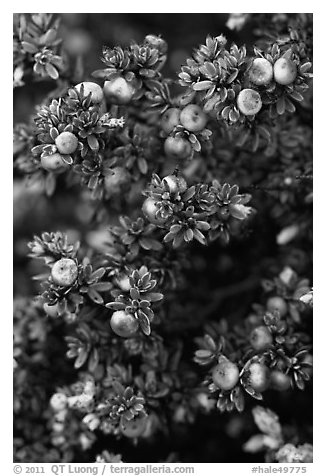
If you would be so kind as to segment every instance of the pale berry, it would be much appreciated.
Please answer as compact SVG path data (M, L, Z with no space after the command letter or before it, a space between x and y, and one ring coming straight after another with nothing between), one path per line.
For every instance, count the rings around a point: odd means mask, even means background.
M59 134L55 140L55 144L57 148L59 153L64 154L71 154L75 152L78 146L78 139L73 133L68 131L65 131L60 134Z
M249 73L249 78L252 83L258 86L261 86L269 84L273 78L273 66L270 61L264 58L255 58L250 68Z
M116 285L123 291L127 292L130 291L131 287L130 283L129 276L123 273L122 273L117 276L116 275L115 281L114 279Z
M137 331L139 327L138 320L132 315L125 311L121 310L113 313L110 321L110 325L115 334L121 337L128 338L134 335Z
M262 325L257 327L251 332L250 337L250 342L252 347L257 351L262 351L267 349L270 348L273 343L273 337L267 326Z
M86 98L91 92L91 103L96 104L101 103L104 97L104 94L102 89L97 83L91 82L83 82L78 84L74 87L76 88L78 92L80 92L83 85L83 94Z
M52 396L50 400L50 404L54 411L60 411L66 408L67 406L67 401L68 403L67 397L65 394L61 393L58 392L53 395Z
M270 375L272 388L279 391L285 391L289 389L291 385L291 380L289 376L278 370L273 370Z
M206 114L205 114L200 106L195 104L190 104L185 106L183 110L181 111L180 116L180 121L183 126L188 130L192 132L197 132L202 131L205 127L207 123L208 118Z
M250 364L249 371L249 383L252 388L257 392L261 392L265 391L268 387L270 383L270 372L268 368L264 364L257 362Z
M142 206L142 210L146 218L152 223L156 225L161 225L165 223L167 219L159 215L156 214L159 210L158 204L157 206L156 201L156 200L150 197L148 197L144 202Z
M187 183L185 179L183 177L174 175L169 175L165 177L164 176L163 181L166 182L169 188L170 193L176 194L185 192L187 189Z
M52 278L55 284L66 287L71 286L76 280L78 276L78 269L77 265L75 261L69 258L63 258L56 262L55 262L52 268L51 273Z
M164 150L167 155L167 156L178 159L184 159L190 156L191 154L191 149L192 151L191 145L187 139L180 137L169 137L165 140L164 145Z
M131 100L135 92L134 87L122 77L117 77L110 80L105 81L103 88L104 94L109 103L121 105L128 104Z
M277 310L282 318L283 317L287 314L288 307L286 302L282 297L276 296L271 296L273 297L268 298L266 305L268 310L272 312L273 311Z
M162 116L161 121L161 129L167 134L168 134L173 131L173 130L176 126L180 124L180 110L177 108L170 108L166 110Z
M239 370L236 364L230 361L226 360L221 362L213 369L212 378L216 386L225 391L230 390L236 385L239 379Z
M41 166L44 170L51 171L51 172L63 170L68 167L68 163L67 165L63 160L62 156L58 152L51 155L48 155L41 157Z
M260 94L256 91L252 89L242 89L237 97L237 104L239 109L241 113L247 116L249 115L253 115L257 114L260 110L262 106L262 102Z
M129 175L125 168L118 166L113 168L110 172L110 174L106 175L104 179L104 183L105 189L109 192L110 192L112 188L116 188L125 183L129 180Z
M296 79L297 75L297 67L295 63L291 60L286 58L280 58L275 62L273 70L274 74L274 79L278 84L283 85L288 85L292 83Z
M150 34L148 34L145 38L145 43L146 43L159 50L161 54L165 54L167 52L168 46L165 40L160 37L156 35Z

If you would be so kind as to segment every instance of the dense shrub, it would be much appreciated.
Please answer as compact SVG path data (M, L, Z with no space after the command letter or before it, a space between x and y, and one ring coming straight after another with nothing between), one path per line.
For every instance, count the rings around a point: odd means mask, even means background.
M188 27L189 57L183 59L175 75L169 73L185 50L168 49L170 38L151 33L150 20L164 34L166 16L160 24L156 15L134 16L134 40L121 34L121 45L111 43L118 38L109 38L94 69L96 27L117 21L128 31L124 15L90 15L91 31L87 31L84 15L14 14L14 76L15 100L14 153L15 244L14 321L14 442L16 462L174 461L191 462L267 461L276 462L311 462L312 458L312 16L308 14L247 14L215 15L216 27L199 46L192 43L190 14L184 17ZM197 20L205 30L207 14ZM29 104L30 98L38 98L39 104Z

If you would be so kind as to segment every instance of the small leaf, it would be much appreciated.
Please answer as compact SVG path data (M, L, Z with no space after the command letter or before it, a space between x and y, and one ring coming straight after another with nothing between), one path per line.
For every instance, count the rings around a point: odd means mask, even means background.
M117 310L124 310L126 308L126 304L119 302L112 302L105 304L105 308L106 307L110 309Z
M59 74L57 69L50 63L47 63L45 66L46 71L51 78L55 80L59 78Z
M150 326L150 322L148 318L145 313L140 310L138 310L137 313L137 315L141 329L145 335L149 336L151 332Z
M96 137L92 134L87 136L87 142L90 148L95 151L99 149L99 143Z
M212 352L210 350L204 349L200 349L195 352L195 356L201 359L204 358L208 358L212 357Z
M104 302L103 298L102 297L94 288L90 287L89 286L87 294L90 298L91 300L97 304L103 304Z
M75 359L74 367L77 369L83 366L85 363L87 359L88 355L87 351L85 349L81 349L76 360Z
M88 363L88 368L89 372L94 372L98 365L99 361L99 353L97 349L95 347L91 352Z
M24 41L23 40L21 44L25 52L33 54L37 53L38 49L36 46L31 43Z
M163 299L164 295L161 293L156 292L152 292L150 293L146 293L146 297L149 301L153 302L157 302Z
M133 300L137 300L140 299L140 294L138 290L139 289L133 288L131 288L130 291L130 295Z
M201 81L199 82L198 82L193 85L193 89L196 91L199 91L206 90L212 87L213 85L214 84L210 81Z

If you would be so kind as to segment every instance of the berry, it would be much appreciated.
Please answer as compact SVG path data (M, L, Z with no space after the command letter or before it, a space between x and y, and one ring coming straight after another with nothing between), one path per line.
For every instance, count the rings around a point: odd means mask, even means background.
M89 33L81 29L74 29L67 31L65 37L65 49L70 55L75 56L83 55L87 53L91 50L93 41Z
M250 342L252 347L257 351L262 351L268 349L273 343L273 339L272 335L267 326L262 325L262 326L257 327L251 332L250 337Z
M167 52L168 46L165 40L158 36L156 35L150 34L145 37L145 43L146 43L159 50L161 54L165 54Z
M163 179L167 184L171 193L176 194L185 192L187 189L187 183L185 179L183 177L174 175L169 175L163 178Z
M135 92L135 90L131 84L126 81L123 77L117 77L110 80L105 81L103 89L105 97L110 103L115 104L121 105L128 104L131 100Z
M107 110L107 105L105 99L103 99L99 104L98 114L100 118L99 122L101 121L102 117L106 114Z
M52 278L55 284L66 287L71 286L76 280L78 276L78 269L77 265L74 260L67 258L63 258L56 262L55 262L52 268L51 273Z
M270 83L273 77L273 66L267 59L263 58L255 58L249 71L249 78L252 83L258 86L266 85Z
M48 303L44 303L43 306L43 308L47 315L53 318L58 317L58 307L55 303L55 305L49 305Z
M284 58L280 58L275 62L273 70L274 74L274 78L277 83L281 85L288 85L292 83L295 79L297 75L297 66L292 60Z
M167 134L168 134L173 131L174 127L180 124L180 110L177 108L170 108L166 110L162 116L161 121L161 129Z
M91 101L94 105L95 104L101 103L104 97L103 91L101 87L96 83L92 82L84 82L77 84L75 87L79 93L81 90L82 84L84 88L83 91L84 96L88 96L91 92Z
M237 98L237 104L239 109L241 113L247 116L250 115L254 115L258 113L262 107L262 103L260 94L256 91L252 89L244 89L240 91L240 92Z
M180 116L180 121L183 126L188 130L192 132L198 132L204 129L206 125L208 118L206 114L203 111L201 107L195 104L189 104L181 111Z
M65 131L58 135L59 136L55 139L55 143L59 153L64 154L71 154L75 152L78 146L78 139L73 133L66 131Z
M115 311L112 315L110 322L111 327L114 332L121 337L125 337L126 338L130 337L135 334L139 327L138 320L132 315L122 310L118 311Z
M54 411L60 411L65 409L67 405L67 397L65 394L61 393L56 393L51 397L50 402L50 404Z
M157 215L159 208L156 204L156 200L150 197L148 197L144 202L142 208L142 210L146 218L152 223L156 225L161 225L165 223L166 222L166 218L162 217L159 215Z
M144 415L145 416L138 416L131 420L122 419L121 418L119 427L122 434L127 437L132 438L138 437L143 434L146 428L148 419L148 416Z
M191 152L191 146L189 142L185 139L181 137L169 137L165 140L164 145L164 150L167 155L167 156L178 159L184 159L190 156Z
M117 166L112 169L110 174L105 176L104 181L104 185L106 190L109 192L114 188L118 187L124 183L128 182L129 176L125 168Z
M260 363L256 362L251 364L249 368L249 383L252 388L257 392L261 392L265 391L268 387L270 382L270 372L268 368L264 365Z
M115 279L115 283L121 290L126 292L130 291L131 287L130 283L129 276L123 273L120 273Z
M282 318L283 317L287 314L287 304L285 300L281 297L275 296L268 298L266 305L268 310L272 312L273 311L277 310Z
M291 380L289 376L278 370L273 370L271 373L271 385L275 390L284 391L288 390L290 388L291 384Z
M216 386L225 391L230 390L236 385L239 379L239 370L236 364L230 361L226 360L221 362L213 369L212 378Z
M58 153L54 153L54 154L41 157L41 164L42 168L48 171L57 171L62 170L68 167L68 165L63 161L62 156Z

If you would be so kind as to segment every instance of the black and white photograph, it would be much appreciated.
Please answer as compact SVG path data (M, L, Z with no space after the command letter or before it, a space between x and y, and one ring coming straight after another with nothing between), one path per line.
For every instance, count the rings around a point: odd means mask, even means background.
M13 13L13 443L14 472L21 472L22 464L52 464L52 475L61 464L78 464L81 473L100 463L149 464L192 475L195 463L250 463L257 474L266 463L285 472L307 473L313 454L313 13L40 13Z

